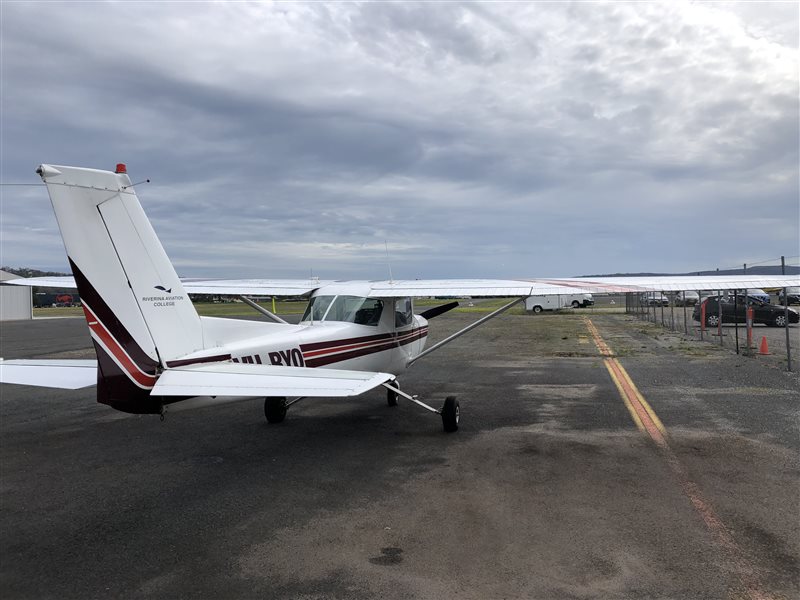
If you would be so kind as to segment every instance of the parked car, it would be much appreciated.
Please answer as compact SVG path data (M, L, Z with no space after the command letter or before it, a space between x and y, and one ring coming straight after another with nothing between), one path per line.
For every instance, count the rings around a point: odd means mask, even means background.
M641 303L648 306L668 306L670 301L665 295L659 292L648 292L641 294Z
M752 306L754 310L753 322L764 324L768 326L784 327L787 325L786 314L784 307L779 307L763 302L760 298L748 295L746 303L744 296L739 296L734 304L734 296L723 296L721 302L723 323L746 322L746 305ZM693 311L693 320L701 322L702 305L706 304L706 326L715 327L719 324L719 296L709 296L704 302L696 305ZM800 323L800 316L796 310L788 309L788 323Z
M674 306L694 306L699 303L700 299L699 293L695 291L687 291L683 292L675 292L674 297Z
M787 287L786 290L786 301L784 298L784 289L779 290L778 297L779 303L784 304L788 299L788 305L793 305L800 304L800 287Z
M756 298L767 304L771 304L771 297L767 292L762 289L754 288L749 288L746 290L748 295ZM745 293L745 289L739 289L738 294L743 296Z

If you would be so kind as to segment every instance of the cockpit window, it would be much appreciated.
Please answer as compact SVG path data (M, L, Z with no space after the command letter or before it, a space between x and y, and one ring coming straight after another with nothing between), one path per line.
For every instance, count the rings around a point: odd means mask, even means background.
M319 320L354 323L363 325L378 326L383 308L383 302L378 299L341 295L339 296L320 296L312 298L302 320L304 321Z
M412 302L410 298L402 298L395 301L395 326L398 327L406 326L412 323L413 319L413 313Z
M321 321L335 296L318 296L311 298L301 321Z

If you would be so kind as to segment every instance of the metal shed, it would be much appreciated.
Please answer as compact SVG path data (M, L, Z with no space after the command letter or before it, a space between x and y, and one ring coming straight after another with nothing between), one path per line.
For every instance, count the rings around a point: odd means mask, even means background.
M28 320L32 319L32 289L27 287L4 285L0 285L0 321L21 320ZM0 271L0 281L19 278L19 276L4 271Z

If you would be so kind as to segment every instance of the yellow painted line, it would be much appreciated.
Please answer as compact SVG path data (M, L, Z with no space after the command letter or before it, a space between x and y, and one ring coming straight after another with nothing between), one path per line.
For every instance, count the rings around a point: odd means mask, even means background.
M605 356L613 356L613 353L610 348L605 342L600 335L598 331L590 319L584 316L584 321L592 336L597 347L601 354Z
M665 427L649 404L633 382L631 377L617 359L613 357L613 352L604 341L590 319L583 317L600 353L605 356L604 363L626 407L638 429L649 436L659 448L679 486L714 538L731 565L732 570L738 578L745 597L751 600L768 600L772 597L765 592L759 574L740 547L728 528L718 516L710 503L703 495L700 489L690 478L687 470L670 446Z
M624 389L612 367L608 360L605 360L604 363L624 402L629 413L637 427L642 433L646 433L646 430L643 425L641 420L633 407L633 406L625 393Z
M628 408L635 421L638 419L645 431L659 447L666 447L666 433L663 429L663 424L659 428L660 421L654 420L651 416L651 411L648 411L640 401L641 395L633 384L629 376L617 359L613 358L609 358L604 361L608 369L616 374L616 378L621 389L620 393Z
M618 366L621 374L627 381L629 384L638 401L647 413L659 431L664 435L666 435L666 431L662 423L654 411L633 382L630 376L618 361L614 359Z

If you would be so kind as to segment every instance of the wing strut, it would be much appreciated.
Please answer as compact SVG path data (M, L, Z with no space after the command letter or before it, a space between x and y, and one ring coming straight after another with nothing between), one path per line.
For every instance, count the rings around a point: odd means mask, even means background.
M243 295L239 295L239 298L245 303L266 316L275 322L285 324L289 323L276 315L261 306L249 298Z
M501 314L516 305L525 300L526 296L522 296L505 305L464 328L432 346L409 360L408 365L409 366L421 358L429 354L482 324L487 321Z

